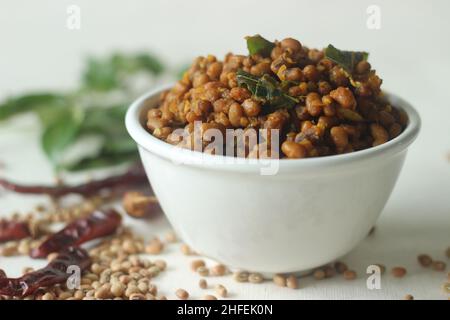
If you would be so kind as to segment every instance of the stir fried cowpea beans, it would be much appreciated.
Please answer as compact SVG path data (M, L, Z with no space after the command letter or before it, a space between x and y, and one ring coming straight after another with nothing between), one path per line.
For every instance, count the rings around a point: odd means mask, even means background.
M278 151L271 149L272 156L278 156L282 158L301 158L325 156L352 152L378 146L400 135L406 126L408 121L405 112L392 106L384 97L380 87L382 82L367 60L358 61L351 72L327 56L325 50L310 49L291 37L280 41L275 41L269 55L254 54L248 55L227 54L222 61L211 55L196 58L180 80L169 90L162 93L158 107L147 111L147 129L156 137L171 144L194 150L195 142L199 142L201 151L214 154L218 151L207 147L214 139L208 132L213 129L223 135L223 144L226 145L225 133L227 129L242 129L244 134L251 129L279 129ZM238 75L243 72L253 79L271 79L287 99L294 103L283 105L276 105L256 94L249 87L239 83ZM236 151L235 156L252 157L262 157L258 150L273 145L269 133L264 140L260 135L254 148L247 146L240 153ZM193 125L196 121L201 123L199 130L200 134L195 138ZM173 132L178 128L183 134Z

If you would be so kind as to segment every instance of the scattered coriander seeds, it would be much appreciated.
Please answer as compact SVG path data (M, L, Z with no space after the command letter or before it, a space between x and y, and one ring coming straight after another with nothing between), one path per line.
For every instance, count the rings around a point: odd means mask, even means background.
M203 277L209 276L210 272L208 268L204 266L201 266L197 268L197 273L201 276L205 276Z
M407 270L403 267L395 267L393 268L392 268L391 272L394 277L401 278L405 276L407 272Z
M155 266L159 268L162 272L163 271L167 268L167 264L164 260L158 259L160 260L156 260L153 262Z
M193 255L193 253L190 247L186 244L182 244L180 248L182 253L185 255Z
M130 295L129 300L145 300L146 298L143 294L139 293L134 293Z
M203 298L203 300L217 300L217 298L213 295L205 295Z
M111 293L116 297L120 297L124 294L125 290L125 285L119 282L115 282L111 287Z
M405 294L404 300L414 300L414 298L411 294L407 294L406 296Z
M206 280L204 279L200 279L199 282L199 287L202 289L207 289L208 285Z
M326 274L324 270L320 269L316 269L313 273L313 277L317 280L321 280L325 278L326 276Z
M237 282L248 282L249 280L249 273L245 271L238 271L233 274L233 279Z
M248 281L251 283L258 284L263 282L264 280L262 274L258 273L250 273L250 275L248 277Z
M218 265L213 266L210 271L211 271L211 275L216 276L223 276L227 273L227 269L225 265L221 264L216 264Z
M217 294L221 297L226 297L228 293L226 288L222 285L220 284L215 287L216 291Z
M106 299L110 297L110 291L109 289L105 287L102 287L97 290L96 289L95 295L94 295L96 299Z
M291 289L298 289L298 280L296 276L292 275L291 275L287 277L286 282L287 287Z
M446 267L446 266L445 262L441 261L434 261L433 260L432 265L433 270L438 271L445 271Z
M164 247L163 243L159 240L160 239L154 238L145 248L145 252L149 254L155 254L153 255L159 254L161 253Z
M432 263L433 262L431 257L429 255L425 254L419 254L417 258L420 265L424 267L429 267Z
M285 287L286 285L286 279L283 275L277 274L273 276L273 282L278 286Z
M191 270L195 272L201 267L205 267L206 266L205 261L201 259L196 259L198 260L193 260L191 263Z
M177 242L177 237L175 232L174 231L170 231L166 233L165 238L166 242L170 243L174 243Z
M349 280L353 280L357 278L357 275L355 271L351 270L347 270L343 273L344 279Z
M179 299L183 300L187 300L189 297L189 293L185 290L180 288L176 290L176 295Z

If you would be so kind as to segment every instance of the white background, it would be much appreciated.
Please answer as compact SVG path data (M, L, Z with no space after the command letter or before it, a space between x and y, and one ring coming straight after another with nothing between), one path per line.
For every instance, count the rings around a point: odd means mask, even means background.
M301 281L301 289L296 291L276 287L269 283L262 285L235 284L229 279L212 279L213 283L223 283L228 286L232 298L353 299L402 299L407 292L419 299L447 299L440 287L447 274L423 269L416 262L417 253L428 253L437 259L445 259L444 252L450 241L450 163L446 156L450 151L450 88L448 78L450 74L450 1L440 1L292 1L285 0L269 1L154 0L150 1L136 0L122 1L0 0L0 98L29 89L69 89L77 83L83 58L90 54L105 54L116 49L128 51L147 49L159 54L172 66L180 65L197 55L214 54L220 57L229 51L246 53L243 36L260 33L270 40L293 36L309 47L322 47L332 42L338 48L370 51L370 61L384 80L383 87L407 99L420 111L423 123L422 132L411 148L404 168L394 192L377 225L377 232L344 258L360 275L358 280L351 282L336 278L319 282L306 279ZM0 175L26 182L52 182L51 170L38 146L36 120L30 116L0 126L0 159L5 165ZM164 256L169 262L169 271L157 280L164 294L173 297L173 291L180 286L191 290L195 298L202 294L196 287L198 278L188 270L189 259L178 254L178 247L172 246ZM381 290L366 290L364 274L365 268L372 263L383 263L390 267L404 264L409 274L401 280L387 276L383 277ZM37 199L0 194L0 215L6 215L15 209L25 213ZM66 28L66 8L70 3L81 7L81 30L71 31ZM22 267L33 264L26 258L0 258L0 267L13 275L18 275ZM368 5L377 4L381 10L381 30L369 30L366 25ZM162 232L168 225L161 219L148 225L134 224L149 236Z

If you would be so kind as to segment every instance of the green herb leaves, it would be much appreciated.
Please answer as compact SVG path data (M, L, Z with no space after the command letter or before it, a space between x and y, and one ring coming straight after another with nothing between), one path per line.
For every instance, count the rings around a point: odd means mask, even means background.
M56 165L59 163L61 155L67 146L74 142L77 136L84 118L84 114L82 110L74 108L62 108L59 112L59 116L49 123L44 130L41 141L43 150L51 161Z
M133 76L138 73L150 76L150 81L164 72L164 66L155 56L148 54L136 54L126 55L117 53L102 59L94 58L89 59L83 75L80 88L69 92L47 92L27 94L10 98L0 104L0 121L24 112L35 112L41 123L43 130L41 137L41 145L44 152L57 170L83 170L119 164L139 159L136 145L125 130L124 119L127 107L136 94L130 84ZM93 137L98 144L96 149L88 150L74 148L81 139ZM75 151L75 157L71 157L71 151ZM110 90L115 90L111 95Z
M248 50L250 55L259 54L264 57L269 57L273 48L276 47L274 43L267 40L259 35L253 35L255 36L250 36L246 37L247 45Z
M350 74L352 74L356 65L361 61L367 60L369 54L367 52L363 52L343 51L336 48L333 45L329 44L325 51L325 57L341 66L342 68Z
M160 61L155 56L148 54L139 54L126 56L122 54L114 54L108 58L104 59L90 58L88 61L87 67L83 75L83 81L84 87L93 90L105 91L119 88L123 85L123 81L126 76L143 71L157 76L164 71L164 67Z
M269 75L266 74L259 78L242 70L238 70L236 74L237 78L238 86L247 88L251 92L253 97L272 109L287 108L293 107L299 101L295 98L285 93L282 89L282 84Z
M35 111L43 107L49 106L62 105L64 102L64 98L62 95L53 93L32 93L10 98L4 102L0 104L0 121L21 113L32 111Z

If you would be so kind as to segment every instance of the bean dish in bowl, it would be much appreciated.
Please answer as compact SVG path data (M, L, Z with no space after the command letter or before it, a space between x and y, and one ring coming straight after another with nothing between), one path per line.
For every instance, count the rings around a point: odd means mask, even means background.
M292 38L273 43L257 36L247 38L249 56L228 54L222 62L211 56L197 58L178 83L161 88L155 88L135 101L126 114L126 128L138 145L141 158L152 187L165 214L181 239L197 252L215 259L231 268L268 274L304 271L324 265L346 254L367 236L383 209L394 187L406 157L409 145L415 140L420 129L420 117L408 102L391 93L380 92L381 80L372 69L364 52L341 51L330 45L324 50L308 49ZM251 132L258 132L256 139L252 139ZM269 165L276 170L263 171ZM248 143L238 144L237 139Z
M236 55L229 52L221 62L214 56L198 57L177 83L168 91L163 92L158 108L150 109L147 115L147 128L156 137L169 143L194 150L194 127L194 123L199 123L200 147L195 150L217 154L219 149L207 148L212 139L207 134L208 129L220 130L225 138L226 129L242 129L242 135L251 130L274 129L279 131L278 147L270 149L268 156L275 158L300 158L325 156L353 152L382 144L398 136L408 123L406 113L386 100L380 88L382 81L367 60L368 54L364 52L341 51L331 45L322 50L308 48L292 38L271 42L258 35L246 38L250 55ZM270 143L270 139L260 138L243 146L242 153L235 150L234 155L253 158L266 155L260 151ZM223 147L218 153L224 154ZM223 144L228 142L224 137Z

